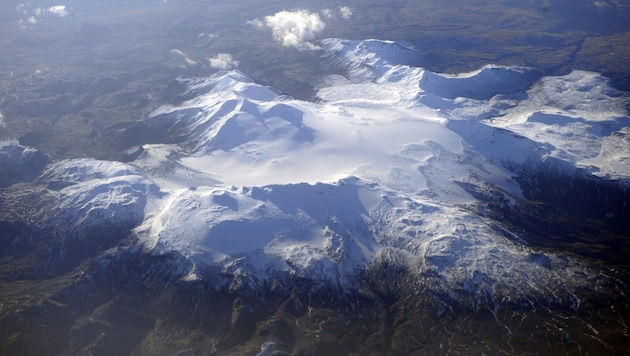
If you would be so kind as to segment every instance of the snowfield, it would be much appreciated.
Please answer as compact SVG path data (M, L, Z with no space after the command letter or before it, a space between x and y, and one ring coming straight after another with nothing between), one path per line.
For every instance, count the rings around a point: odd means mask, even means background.
M554 254L537 252L510 239L493 221L469 208L479 201L464 186L493 187L510 206L523 198L523 191L514 178L514 167L532 166L553 158L601 177L626 180L630 177L630 120L626 112L628 98L609 86L606 79L595 73L576 71L561 77L541 77L534 69L488 66L471 73L456 75L435 74L417 66L422 56L407 46L387 41L349 41L330 39L321 42L327 60L348 69L347 77L333 76L322 81L317 102L298 101L257 83L240 71L222 72L208 78L189 80L182 105L161 107L139 125L149 135L167 134L162 142L144 145L138 159L127 164L89 160L64 161L52 164L39 178L57 187L59 216L72 226L96 219L121 219L136 222L135 233L149 254L180 254L193 264L188 279L204 278L203 269L249 276L258 282L277 273L348 286L365 267L381 255L394 252L404 256L418 271L436 273L445 280L475 291L482 276L490 276L506 286L535 291L592 284L587 267Z

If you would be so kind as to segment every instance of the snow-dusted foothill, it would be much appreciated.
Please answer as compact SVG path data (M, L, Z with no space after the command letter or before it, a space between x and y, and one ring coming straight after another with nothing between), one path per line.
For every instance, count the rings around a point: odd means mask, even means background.
M10 160L4 167L12 168L13 177L34 176L29 179L23 179L0 190L1 214L3 219L2 230L3 253L19 256L33 254L30 262L11 272L18 276L40 277L54 275L74 267L85 259L101 253L130 237L132 230L144 220L146 205L161 195L158 186L145 177L145 173L136 167L119 162L90 159L73 159L53 161L35 149L13 143L3 147L3 151Z

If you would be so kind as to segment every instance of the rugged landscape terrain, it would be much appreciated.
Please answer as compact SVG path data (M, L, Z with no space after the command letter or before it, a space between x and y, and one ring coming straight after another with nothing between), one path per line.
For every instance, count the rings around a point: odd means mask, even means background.
M332 75L322 83L314 103L283 96L236 70L204 78L178 81L175 99L133 124L119 129L115 138L128 147L123 162L89 159L54 160L16 142L6 142L2 149L7 181L3 190L3 334L6 353L149 353L319 354L331 351L347 353L536 353L542 348L559 353L623 352L627 346L627 318L628 186L628 134L627 97L597 73L578 71L552 78L525 67L488 66L459 76L437 74L411 64L419 54L412 48L391 41L348 41L331 39L320 42L327 54L323 60L346 70L346 76Z
M456 8L430 1L419 4L325 3L312 12L274 1L250 9L245 1L209 7L195 0L56 4L41 1L0 5L0 79L5 93L0 101L0 353L9 355L66 354L219 354L248 355L393 354L623 354L629 351L630 215L630 100L628 89L626 5L613 1L589 2L535 1L519 4L463 2ZM313 21L312 27L283 33L290 22Z

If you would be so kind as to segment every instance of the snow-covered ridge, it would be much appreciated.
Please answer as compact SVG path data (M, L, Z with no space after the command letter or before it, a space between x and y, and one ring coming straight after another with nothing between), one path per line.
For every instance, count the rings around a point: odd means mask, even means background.
M90 230L93 226L112 225L122 230L137 226L144 218L144 212L147 200L159 194L158 187L146 178L134 167L118 162L102 161L91 159L76 159L57 162L50 165L40 176L40 180L46 184L48 193L52 195L51 206L40 206L48 215L53 214L47 224L62 237L67 234L77 237L89 237Z
M528 68L496 66L494 65L488 65L474 72L455 75L438 74L426 70L419 85L425 92L446 99L467 98L481 100L488 100L498 94L511 94L525 91L530 87L534 80L538 79L539 75L536 71Z
M350 79L361 81L372 80L381 77L389 68L397 66L409 66L418 65L421 60L421 54L408 44L391 41L386 41L371 39L360 41L343 40L331 38L320 41L320 44L326 53L325 57L329 60L332 65L342 66L350 71Z
M353 275L344 272L351 272L367 263L378 251L379 245L370 231L372 217L364 206L370 206L377 197L369 185L359 184L355 178L332 184L295 184L237 188L201 187L194 189L181 189L171 194L163 206L139 228L139 236L147 239L147 248L156 251L176 251L191 259L198 265L218 264L231 269L241 267L252 273L272 273L280 271L307 278L320 279L347 279Z
M179 107L163 107L154 112L143 126L150 130L165 131L179 140L183 141L182 145L194 152L210 152L216 150L228 151L236 146L260 139L273 140L273 132L294 129L295 135L308 140L308 132L302 132L303 126L301 120L302 112L283 103L283 99L272 89L252 82L250 78L238 71L232 71L220 76L191 81L184 97L191 98Z
M48 157L35 149L23 146L15 141L5 141L0 143L0 187L4 187L19 182L33 180L50 161Z
M536 79L537 73L528 69L491 66L458 77L433 73L412 64L421 57L412 49L392 42L323 40L327 60L347 66L348 78L333 77L318 93L321 102L305 102L282 96L237 71L222 72L208 78L190 80L180 105L161 107L135 128L147 134L143 153L131 164L85 160L55 162L40 177L57 200L58 221L72 229L98 221L131 224L147 253L181 255L195 266L187 279L204 278L202 270L211 269L263 279L278 273L351 286L357 273L383 254L403 254L419 271L436 273L446 280L464 284L475 275L491 275L509 285L518 284L521 277L528 276L528 288L537 289L551 279L565 278L577 286L588 282L577 277L568 277L572 268L587 268L549 254L542 254L510 242L488 217L476 215L470 207L481 202L462 186L492 187L510 207L524 197L512 168L538 164L551 157L565 163L567 167L586 168L601 176L630 179L629 151L630 134L626 95L609 87L600 75L577 71L562 77Z

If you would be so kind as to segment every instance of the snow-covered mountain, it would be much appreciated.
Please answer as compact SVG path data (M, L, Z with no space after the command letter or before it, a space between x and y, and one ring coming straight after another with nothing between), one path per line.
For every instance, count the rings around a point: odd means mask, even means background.
M192 261L190 275L202 279L199 269L251 275L262 281L278 273L352 287L355 277L380 255L394 250L408 257L420 271L435 270L460 284L476 272L495 276L499 267L523 274L540 267L532 252L505 237L494 220L480 215L471 207L481 202L470 190L499 192L509 207L526 198L515 176L527 169L536 169L552 157L572 174L582 167L597 175L627 181L630 176L630 165L624 164L630 153L630 118L626 115L627 97L607 85L606 80L597 74L577 71L562 77L543 77L531 69L490 66L462 75L441 75L411 65L422 58L413 49L396 43L372 40L361 41L323 40L327 60L347 68L348 79L337 76L327 78L318 93L319 102L305 102L282 96L238 71L222 72L210 77L185 81L186 88L181 105L162 107L131 129L145 145L136 159L128 164L90 160L65 161L51 164L38 179L46 183L56 216L49 223L81 235L92 226L106 224L132 226L145 251L154 254L176 253ZM553 268L531 277L533 285L545 283L558 272Z
M150 212L137 234L154 254L175 251L194 260L197 265L221 266L223 270L247 271L263 279L279 271L310 279L348 282L381 252L392 248L414 257L424 269L433 267L429 261L451 261L438 267L463 279L477 270L488 274L502 261L510 261L511 268L524 271L537 267L528 254L493 229L495 223L465 209L477 200L462 185L491 186L503 192L504 198L515 204L525 197L513 176L524 169L541 165L551 157L562 161L569 170L584 167L599 174L628 179L630 168L618 162L629 150L612 151L606 145L627 143L628 118L624 114L627 98L606 85L603 78L593 73L574 72L565 77L536 79L538 74L529 69L491 66L460 76L441 75L400 63L413 61L413 50L395 43L375 41L344 41L331 39L323 42L328 59L347 67L350 80L333 76L318 93L319 103L304 102L284 97L256 83L239 71L220 73L210 78L191 81L181 106L161 108L139 125L151 138L151 131L172 133L176 145L146 146L143 155L134 164L141 166L155 165L157 156L208 175L213 182L207 187L201 178L190 186L157 170L155 179L166 179L170 190L158 209ZM583 105L585 86L598 107ZM495 246L495 258L480 258L490 246ZM541 284L550 277L539 273ZM574 106L559 104L576 101Z
M630 118L627 113L629 99L596 73L576 71L561 77L544 77L532 68L489 66L461 75L436 74L417 66L423 57L407 45L377 40L355 41L329 39L321 42L325 61L346 70L347 76L335 75L322 79L315 103L285 97L238 71L220 72L210 77L180 80L185 89L177 105L165 105L127 130L124 138L137 144L128 163L80 159L50 163L35 151L11 141L0 146L0 164L20 179L9 179L9 173L2 172L6 211L36 197L41 203L29 213L35 230L48 231L52 244L40 269L47 271L73 267L96 252L86 246L98 246L100 269L106 269L123 254L120 248L109 250L125 237L130 237L128 254L156 258L167 267L148 267L149 271L170 272L157 285L209 283L217 290L238 288L257 292L277 283L290 290L299 280L310 296L328 289L359 294L367 275L393 262L415 277L405 288L419 296L427 290L476 308L484 304L509 334L512 330L496 314L502 300L534 312L537 303L567 305L574 311L580 307L582 293L608 287L613 279L586 260L539 248L527 240L523 220L533 215L531 199L543 199L548 190L571 196L580 184L598 187L597 194L610 194L594 204L598 214L622 220L629 215L627 205L630 176ZM572 187L553 187L555 183L536 176L564 178ZM155 281L161 279L146 272L138 279ZM29 167L26 162L38 162L36 173Z

